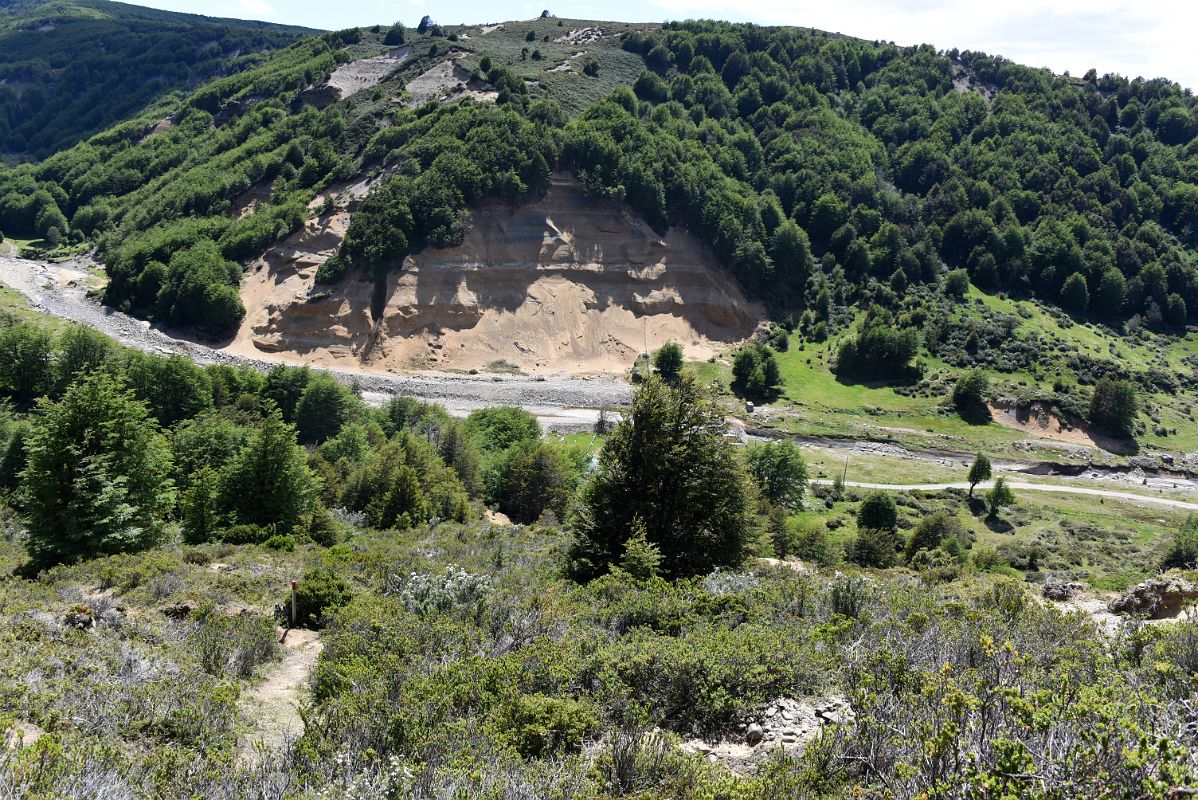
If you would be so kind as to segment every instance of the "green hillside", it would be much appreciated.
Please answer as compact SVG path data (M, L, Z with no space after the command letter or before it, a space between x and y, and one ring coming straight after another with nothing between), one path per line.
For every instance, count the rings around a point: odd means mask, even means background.
M172 92L191 89L214 77L254 65L260 53L283 47L310 31L300 28L160 11L104 0L18 0L0 3L0 154L10 158L43 157L75 143L154 104Z
M50 249L94 244L110 275L106 302L148 318L224 336L244 314L237 288L243 264L305 221L310 203L322 189L388 173L356 213L341 252L319 275L329 283L352 273L387 274L411 252L461 242L472 207L491 196L517 203L543 194L553 169L574 171L592 194L622 201L660 230L679 225L701 237L750 294L765 300L778 327L773 347L809 345L825 380L851 411L862 398L895 396L894 410L924 418L945 414L942 402L964 370L978 366L1023 399L1041 399L1069 418L1095 417L1091 387L1129 377L1143 416L1112 414L1101 423L1113 435L1197 441L1189 404L1176 396L1193 385L1189 343L1178 343L1198 311L1198 113L1194 98L1169 81L1102 76L1062 77L983 54L869 42L809 30L704 22L638 25L545 18L496 26L373 27L309 38L170 104L168 126L157 113L142 115L36 164L0 172L0 229L19 239L44 239ZM364 90L340 98L321 88L335 70L409 46ZM807 382L791 354L771 386L747 373L730 381L738 393L761 400L804 393ZM415 86L440 68L462 76L452 93L423 95ZM233 214L234 200L253 186L270 196L246 214ZM962 303L976 289L988 299ZM1079 350L1069 337L1086 330Z

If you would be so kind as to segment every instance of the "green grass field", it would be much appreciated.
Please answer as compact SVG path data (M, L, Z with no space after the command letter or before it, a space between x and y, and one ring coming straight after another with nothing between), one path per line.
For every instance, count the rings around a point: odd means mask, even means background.
M968 452L979 450L1002 457L1070 463L1124 463L1126 456L1097 450L1079 451L1076 447L992 422L983 425L964 420L947 401L953 383L963 370L945 363L923 348L917 357L924 366L924 378L917 386L842 381L831 370L839 344L854 331L849 329L823 343L809 343L792 334L788 351L776 354L784 386L781 395L749 418L741 402L732 400L729 356L709 362L693 363L687 367L704 385L711 385L728 398L730 412L755 425L786 433L894 441L908 448ZM1067 362L1074 357L1114 360L1137 372L1154 369L1173 374L1187 374L1196 368L1186 360L1198 354L1198 333L1173 338L1145 332L1123 337L1097 324L1076 322L1033 301L986 294L973 288L955 312L956 318L979 317L986 311L1017 316L1016 337L1034 342L1037 336L1050 348L1036 369L991 373L992 395L1016 398L1036 394L1051 396L1054 380L1078 381ZM1198 450L1198 424L1189 395L1155 393L1141 398L1145 431L1136 439L1141 452Z

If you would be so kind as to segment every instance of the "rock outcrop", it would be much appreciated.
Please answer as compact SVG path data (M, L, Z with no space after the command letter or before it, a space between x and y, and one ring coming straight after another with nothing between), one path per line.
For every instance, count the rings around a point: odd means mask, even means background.
M1177 616L1188 601L1198 599L1198 587L1186 579L1173 575L1164 575L1140 583L1109 604L1109 609L1112 613L1145 615L1152 619L1163 619Z

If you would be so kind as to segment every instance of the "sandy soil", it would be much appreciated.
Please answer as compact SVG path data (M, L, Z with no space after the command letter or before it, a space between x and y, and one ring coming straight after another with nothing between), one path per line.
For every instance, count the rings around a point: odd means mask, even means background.
M367 59L360 59L340 66L331 74L328 84L340 91L340 99L343 100L363 90L372 88L380 83L410 55L411 49L410 44L389 50L380 56Z
M303 733L303 724L299 708L308 698L310 677L323 646L316 631L294 629L287 632L283 644L285 649L282 661L272 669L262 682L242 695L239 702L241 715L246 724L246 731L239 745L239 759L254 765Z
M516 209L495 203L473 212L471 229L460 247L427 250L409 259L380 286L366 276L354 275L328 290L314 286L315 269L333 253L348 224L348 215L338 209L314 220L266 256L244 280L241 295L249 312L229 351L246 356L269 353L327 366L364 365L377 370L446 369L483 370L500 361L537 373L622 374L646 348L651 351L672 340L682 343L691 359L704 359L752 334L764 316L763 308L747 299L706 248L682 230L671 230L664 238L614 204L589 200L574 180L558 175L546 199Z
M255 212L260 204L269 203L273 195L274 181L263 180L255 184L234 199L230 215L235 218L243 218Z
M1009 401L1000 401L988 405L993 420L1003 427L1024 432L1041 439L1047 439L1067 445L1098 449L1116 453L1126 452L1127 443L1066 422L1053 413L1049 405L1043 402L1034 402L1026 406L1019 406Z
M605 33L601 27L595 26L591 26L578 29L573 29L563 36L556 38L556 42L562 43L579 44L588 44L604 39Z
M359 388L367 399L381 404L396 394L438 403L458 415L483 406L509 405L539 410L533 412L557 422L563 417L598 415L597 409L625 407L631 400L631 386L615 377L577 378L562 374L538 375L459 374L431 371L414 374L392 373L351 362L326 370L339 381ZM85 261L52 264L13 257L7 243L0 243L0 280L24 296L33 310L93 327L127 347L156 354L178 354L200 364L236 364L266 372L276 363L305 363L303 357L295 354L246 356L177 335L101 305L86 295L89 288L103 283L96 264Z
M485 84L470 81L470 73L450 58L436 65L412 80L405 87L410 96L408 105L414 107L429 101L450 102L469 98L479 102L495 102L498 98L498 92L487 89Z

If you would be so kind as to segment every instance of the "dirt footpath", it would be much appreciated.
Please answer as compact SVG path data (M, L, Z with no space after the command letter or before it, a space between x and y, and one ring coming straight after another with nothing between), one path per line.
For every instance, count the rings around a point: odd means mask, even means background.
M310 697L310 679L323 645L315 631L294 629L287 632L283 643L285 650L283 659L267 676L263 682L243 694L239 703L241 716L247 725L239 745L238 758L244 763L255 765L280 750L284 745L300 736L305 728L299 710Z

